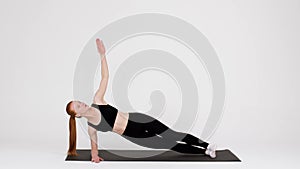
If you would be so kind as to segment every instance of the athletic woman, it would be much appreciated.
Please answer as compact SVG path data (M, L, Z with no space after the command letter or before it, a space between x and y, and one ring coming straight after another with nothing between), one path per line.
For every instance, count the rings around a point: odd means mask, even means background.
M99 156L98 157L97 131L108 132L114 132L136 144L146 147L152 148L169 149L180 153L197 154L209 155L212 159L216 157L216 144L210 144L190 134L176 131L171 129L160 121L148 115L138 112L123 112L119 110L105 101L104 98L109 78L109 74L104 45L102 40L96 39L96 43L101 62L101 79L99 88L94 95L93 102L90 106L80 101L71 101L67 104L66 109L67 113L70 115L69 124L70 135L69 138L69 146L68 155L75 156L77 155L76 150L76 127L75 118L83 117L87 119L88 127L88 132L91 142L91 161L97 163L105 159Z

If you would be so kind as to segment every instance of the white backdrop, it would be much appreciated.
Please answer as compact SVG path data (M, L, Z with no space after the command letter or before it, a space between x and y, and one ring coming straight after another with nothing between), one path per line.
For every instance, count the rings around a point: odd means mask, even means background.
M298 103L300 91L299 67L300 11L300 1L269 0L241 1L232 0L224 1L177 1L171 0L161 1L157 0L147 1L132 0L128 1L60 1L16 0L12 1L2 0L0 4L1 13L0 40L1 47L0 54L1 83L0 92L1 111L0 136L0 165L7 168L34 167L64 167L81 168L92 164L84 162L64 162L68 144L68 117L65 111L66 103L73 98L73 78L77 60L84 46L93 35L106 25L125 16L148 12L154 12L163 13L178 17L192 24L206 36L216 51L223 67L226 81L226 105L223 116L215 133L208 141L217 143L220 150L228 148L241 158L242 163L227 163L228 166L249 168L273 166L284 167L300 167L296 162L296 150L300 150L299 141L299 127L298 122L300 118ZM100 144L105 147L123 148L119 143L128 143L124 139L113 134L108 135ZM150 167L147 163L136 164L132 163L104 162L101 167L129 167L133 166ZM78 124L78 148L89 148L89 140ZM190 167L195 167L203 166L213 168L219 166L213 163L184 163ZM159 163L156 167L164 167L171 164L176 168L176 163ZM197 125L190 131L195 135L200 135ZM116 140L111 145L108 141L112 138Z

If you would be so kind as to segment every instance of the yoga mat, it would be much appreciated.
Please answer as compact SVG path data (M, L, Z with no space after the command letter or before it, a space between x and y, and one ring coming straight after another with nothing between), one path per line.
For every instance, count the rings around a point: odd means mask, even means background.
M206 155L198 154L186 154L180 153L170 150L98 150L98 155L104 159L104 161L196 161L194 162L200 161L204 161L235 162L240 162L242 161L229 150L225 149L226 150L217 150L216 153L217 158L212 158ZM79 149L78 151L77 149L78 156L67 156L65 160L68 161L91 161L90 150L84 149ZM141 158L135 158L137 157L143 157Z

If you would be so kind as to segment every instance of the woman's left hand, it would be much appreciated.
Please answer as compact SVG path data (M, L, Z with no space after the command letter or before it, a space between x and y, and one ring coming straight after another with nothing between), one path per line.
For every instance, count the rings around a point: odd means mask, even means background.
M92 155L92 160L90 161L97 163L101 162L99 161L103 161L105 160L97 155Z

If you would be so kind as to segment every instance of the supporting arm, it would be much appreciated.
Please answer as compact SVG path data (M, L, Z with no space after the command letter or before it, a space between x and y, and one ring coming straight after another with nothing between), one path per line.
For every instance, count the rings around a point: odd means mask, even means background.
M90 161L98 163L99 162L104 160L104 159L98 156L98 146L97 141L98 143L97 138L97 131L93 128L89 126L88 129L88 133L90 137L91 143L91 152L92 160Z

